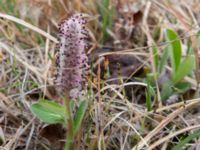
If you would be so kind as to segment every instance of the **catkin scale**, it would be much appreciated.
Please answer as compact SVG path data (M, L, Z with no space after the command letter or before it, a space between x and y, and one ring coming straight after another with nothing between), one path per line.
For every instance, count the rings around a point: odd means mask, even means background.
M77 89L80 90L85 83L86 70L88 69L88 58L85 52L85 47L86 49L87 45L88 34L85 28L86 21L85 20L81 14L77 14L75 15L74 15L68 19L63 21L59 26L59 39L60 41L58 47L58 56L56 61L57 71L56 77L55 81L56 89L59 95L66 95L66 93L69 93L70 98L75 98L78 96L78 92L74 93L70 92L75 90L73 89Z

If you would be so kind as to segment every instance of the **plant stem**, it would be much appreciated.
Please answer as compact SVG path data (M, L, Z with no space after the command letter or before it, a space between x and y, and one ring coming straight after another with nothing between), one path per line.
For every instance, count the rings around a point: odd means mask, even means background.
M66 113L66 120L67 132L66 137L65 150L72 150L72 146L74 138L73 133L73 122L71 112L70 102L68 98L65 99Z

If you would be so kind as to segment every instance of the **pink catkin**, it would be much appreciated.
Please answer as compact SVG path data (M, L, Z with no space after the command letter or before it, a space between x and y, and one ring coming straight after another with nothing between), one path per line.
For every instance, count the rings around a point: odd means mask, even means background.
M61 23L59 27L59 36L60 38L58 55L57 62L57 73L55 83L57 92L61 95L65 95L66 91L70 93L70 98L75 98L79 95L76 91L74 94L74 89L80 90L85 82L84 76L85 78L86 73L85 73L88 67L88 58L85 53L85 48L87 47L87 43L86 39L88 38L88 34L86 30L85 31L85 26L86 22L82 15L83 14L76 14Z

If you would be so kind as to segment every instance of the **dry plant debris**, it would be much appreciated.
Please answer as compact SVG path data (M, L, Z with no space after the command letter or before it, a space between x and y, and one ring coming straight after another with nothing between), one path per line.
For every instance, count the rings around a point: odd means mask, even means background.
M92 96L88 101L88 107L81 126L73 144L73 149L88 150L98 149L109 150L119 149L126 150L174 150L179 149L200 150L200 130L200 62L199 57L200 33L199 29L200 19L200 0L184 0L180 1L164 0L76 0L72 1L56 0L33 0L29 1L23 0L0 0L0 150L41 150L45 149L56 150L64 149L66 127L57 124L51 125L43 123L31 113L30 106L41 98L51 100L59 99L54 84L56 51L58 40L58 27L60 22L76 13L83 13L88 20L87 27L89 38L87 53L89 59L90 73L87 78L89 88L92 92Z

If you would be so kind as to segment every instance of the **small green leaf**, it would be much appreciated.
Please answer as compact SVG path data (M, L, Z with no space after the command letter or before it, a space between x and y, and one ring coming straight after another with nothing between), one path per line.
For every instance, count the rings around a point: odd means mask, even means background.
M177 92L177 93L181 93L186 91L190 89L191 88L191 84L187 82L177 82L179 83L175 84L175 88Z
M150 84L151 86L155 86L155 75L157 78L157 74L151 73L147 73L146 75L146 79L145 79L147 84Z
M76 113L74 120L74 136L76 134L79 129L84 116L88 105L88 101L84 100L85 101L82 101Z
M161 73L165 67L164 67L167 61L169 54L168 49L164 49L164 51L161 57L161 58L158 68L159 73Z
M187 43L187 49L186 54L189 55L194 55L193 45L192 44L191 40L188 40Z
M102 22L101 20L102 24L101 29L103 35L102 36L102 42L106 42L105 41L108 37L107 29L109 29L112 25L113 19L112 19L114 12L112 11L114 11L113 7L109 7L111 6L110 3L111 3L110 0L96 0L97 4L97 8L101 16Z
M174 150L181 150L185 144L186 144L192 140L192 139L200 137L200 130L198 130L194 132L182 140L175 146L171 149Z
M200 30L199 30L196 35L197 36L197 40L199 44L200 42Z
M173 88L172 90L173 84L171 81L172 80L168 80L166 81L162 84L162 86L161 97L163 101L168 99L173 93Z
M64 123L65 119L65 110L64 106L61 105L55 102L47 100L42 99L40 100L36 103L31 105L31 108L30 108L33 113L34 114L40 119L44 122L47 123L51 124L60 123Z
M176 83L184 78L184 77L192 72L195 66L194 56L190 55L186 57L181 64L178 69L177 72L176 71L173 77L173 83Z
M151 111L152 109L152 104L151 97L152 95L150 91L150 86L151 85L147 84L148 85L146 91L145 89L146 102L146 106L148 111Z
M173 74L177 71L181 61L181 52L182 50L181 45L181 41L180 41L178 36L176 32L171 29L167 29L166 32L166 38L168 43L169 41L169 45L168 48L170 52L171 63L173 71Z
M154 46L153 49L153 62L156 69L156 73L158 69L158 64L159 60L158 55L158 50L156 46Z

